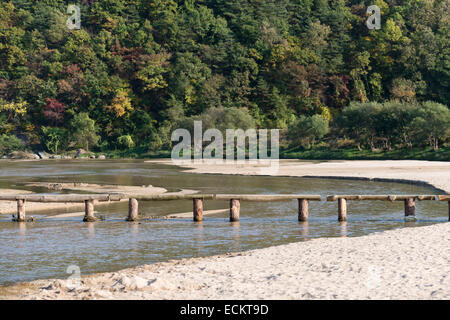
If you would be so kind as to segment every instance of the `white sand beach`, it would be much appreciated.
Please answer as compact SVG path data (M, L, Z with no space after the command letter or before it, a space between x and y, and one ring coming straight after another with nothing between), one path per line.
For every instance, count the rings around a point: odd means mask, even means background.
M42 280L0 289L0 299L200 299L406 299L450 299L450 222L430 226L392 230L354 238L325 238L233 254L167 262L127 269L117 272L99 274L82 277L81 281L69 280Z
M450 223L441 223L429 226L391 230L353 238L323 238L232 254L167 262L136 267L115 272L83 276L80 282L69 280L42 280L0 288L0 299L305 299L450 299ZM450 191L450 163L444 162L410 161L338 161L315 163L285 160L280 162L278 176L304 176L379 179L427 184L446 192ZM187 170L194 172L257 175L259 171L257 166L245 165L191 165Z

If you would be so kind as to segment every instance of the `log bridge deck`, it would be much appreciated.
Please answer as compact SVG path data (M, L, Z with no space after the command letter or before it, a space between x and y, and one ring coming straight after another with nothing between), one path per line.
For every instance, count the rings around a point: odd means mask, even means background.
M96 221L97 219L94 215L94 205L95 201L103 202L114 201L119 201L125 199L129 199L129 209L127 221L134 221L138 220L138 201L145 201L193 200L193 221L203 221L203 204L204 200L225 200L230 202L230 221L238 221L240 217L240 201L259 202L268 202L279 201L298 200L298 221L307 221L309 216L309 201L322 201L321 195L283 194L264 195L248 194L171 194L147 195L133 195L117 193L110 194L70 194L48 195L37 194L15 195L0 195L0 201L17 201L17 216L13 221L23 222L27 221L25 211L25 202L61 203L85 202L85 215L83 221L88 222ZM366 200L403 201L405 210L405 217L411 216L415 216L415 199L420 201L429 200L447 201L449 209L449 221L450 219L450 195L335 195L331 195L326 198L327 201L338 201L338 221L347 221L347 201L352 200L361 201Z

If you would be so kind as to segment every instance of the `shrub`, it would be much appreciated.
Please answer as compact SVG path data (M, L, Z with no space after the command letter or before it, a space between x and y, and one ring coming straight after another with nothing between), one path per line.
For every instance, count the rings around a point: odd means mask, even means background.
M329 125L328 121L319 115L315 115L311 116L300 116L295 122L293 126L289 128L288 135L291 141L299 144L304 147L308 148L312 145L314 145L316 141L324 137L329 131Z
M89 152L89 146L93 146L97 145L100 138L97 134L98 129L97 128L94 120L90 119L88 113L80 113L75 115L71 122L72 132L72 137L77 145L81 146Z
M122 135L124 136L120 136L117 140L117 144L119 148L123 150L132 148L136 145L135 144L131 136L129 135Z
M0 154L8 154L14 151L19 151L24 150L25 147L23 142L20 139L13 135L2 134L1 136L0 134Z
M419 145L424 143L426 141L436 152L439 148L439 142L445 143L450 138L450 111L445 105L429 101L422 104L417 116L413 121L411 126L414 132L414 142Z
M51 127L42 127L43 135L43 143L45 147L49 152L57 154L58 152L66 150L68 146L69 141L68 140L68 134L67 130L63 128Z

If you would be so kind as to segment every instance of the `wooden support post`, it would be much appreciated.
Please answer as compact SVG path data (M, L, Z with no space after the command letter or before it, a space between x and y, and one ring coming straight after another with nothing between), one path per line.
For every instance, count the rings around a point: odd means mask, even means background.
M138 218L138 200L133 198L130 198L129 201L129 211L128 216L126 220L129 221L136 221Z
M339 198L338 201L338 221L346 221L347 219L347 202L345 198Z
M405 217L411 216L415 216L415 199L413 198L409 198L404 200L404 205Z
M86 222L93 222L97 220L94 215L94 200L85 200L85 215L83 221Z
M298 220L301 221L308 221L309 211L309 201L306 199L298 199Z
M193 201L193 219L196 223L197 222L203 221L203 199L194 198Z
M239 221L240 217L240 200L238 199L230 199L230 222Z
M17 222L24 222L26 221L25 204L25 200L17 200Z

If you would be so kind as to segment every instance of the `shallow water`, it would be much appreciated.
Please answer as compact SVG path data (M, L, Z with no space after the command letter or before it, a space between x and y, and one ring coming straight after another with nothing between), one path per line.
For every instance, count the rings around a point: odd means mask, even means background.
M107 220L94 223L83 223L79 217L38 220L32 223L12 223L9 215L0 216L0 285L46 278L68 278L67 268L72 265L80 266L81 274L114 271L133 266L189 257L206 256L266 247L320 237L358 236L396 228L421 226L447 221L447 204L436 201L417 201L416 221L404 221L403 202L371 201L349 201L348 206L348 222L337 223L337 202L310 202L310 216L308 224L297 222L297 200L283 202L261 203L241 202L241 222L229 223L226 213L206 217L202 223L195 223L190 219L160 219L131 223L123 221L127 214L127 203L117 203L110 206L96 208ZM411 184L310 178L233 176L183 173L179 168L140 161L85 161L0 162L0 188L15 188L43 192L47 189L24 187L28 182L76 182L127 185L151 185L165 188L171 191L182 189L194 189L204 193L243 193L256 194L283 193L320 194L324 197L328 194L433 194L438 192L430 188ZM139 211L146 215L157 216L192 211L192 201L141 202ZM204 201L205 210L229 208L227 201ZM61 212L49 212L32 215L37 218Z

